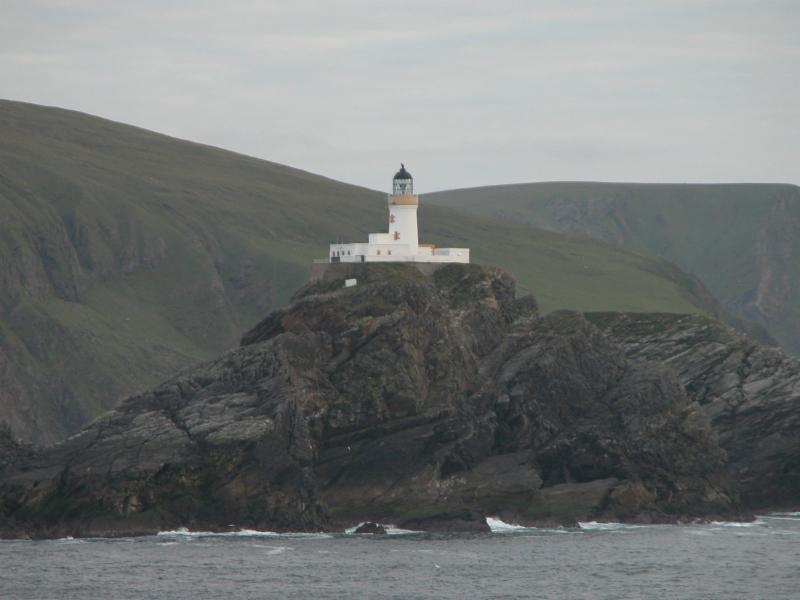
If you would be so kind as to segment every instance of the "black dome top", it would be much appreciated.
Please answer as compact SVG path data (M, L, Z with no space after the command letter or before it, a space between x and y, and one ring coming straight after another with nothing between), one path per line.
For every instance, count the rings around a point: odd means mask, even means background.
M401 169L394 175L393 180L412 179L411 175L405 168L404 164L401 162Z

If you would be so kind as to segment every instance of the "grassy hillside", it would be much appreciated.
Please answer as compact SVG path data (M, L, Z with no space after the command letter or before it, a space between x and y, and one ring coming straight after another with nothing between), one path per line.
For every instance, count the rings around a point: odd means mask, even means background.
M7 420L19 435L42 442L59 439L130 392L154 384L177 369L236 345L241 333L290 296L305 281L312 258L326 256L328 241L365 239L366 233L385 229L387 214L385 195L286 167L74 112L0 100L0 421ZM545 310L562 307L589 310L712 312L715 304L700 283L668 264L586 238L532 230L526 226L424 205L420 210L423 239L443 245L470 245L475 261L502 266L518 277L522 288L534 292Z
M574 182L550 182L456 190L425 195L426 202L458 209L471 214L493 217L556 231L584 235L619 244L630 249L665 258L701 278L732 314L762 324L784 347L796 353L800 352L800 188L792 185L770 184L645 184Z

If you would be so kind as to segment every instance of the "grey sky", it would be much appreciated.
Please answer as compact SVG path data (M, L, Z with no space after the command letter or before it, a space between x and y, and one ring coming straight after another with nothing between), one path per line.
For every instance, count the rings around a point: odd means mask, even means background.
M0 0L0 97L71 108L279 162L377 189L385 189L399 160L409 165L420 191L500 183L549 180L684 181L780 181L800 183L800 0L739 0L479 1L257 0L200 1Z

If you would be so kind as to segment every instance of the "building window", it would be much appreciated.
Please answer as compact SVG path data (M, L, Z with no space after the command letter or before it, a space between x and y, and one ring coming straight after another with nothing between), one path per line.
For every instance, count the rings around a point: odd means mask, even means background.
M394 240L399 240L400 238L400 233L399 231L395 231L394 234Z
M377 255L381 255L381 250L377 250Z
M389 249L387 252L388 255L391 255L392 253L391 249L390 251Z

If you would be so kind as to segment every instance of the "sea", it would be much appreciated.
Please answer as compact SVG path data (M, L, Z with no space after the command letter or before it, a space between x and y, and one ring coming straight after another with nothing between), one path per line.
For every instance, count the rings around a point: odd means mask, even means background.
M630 599L800 599L800 513L779 513L761 516L751 523L714 522L705 524L644 526L589 522L573 528L529 529L490 518L491 534L437 535L390 529L387 535L336 534L280 534L247 530L221 534L180 529L148 537L111 539L65 539L46 541L0 541L0 599L135 599L402 598L485 598Z

